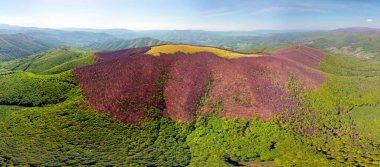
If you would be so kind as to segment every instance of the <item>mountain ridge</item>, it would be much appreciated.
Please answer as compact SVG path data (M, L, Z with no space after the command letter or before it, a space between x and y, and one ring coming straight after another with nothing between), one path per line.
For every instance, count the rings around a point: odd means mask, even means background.
M148 37L143 37L145 38L138 38L126 40L127 39L114 39L107 41L103 42L93 43L89 45L82 47L82 49L88 50L107 51L114 51L131 48L135 48L147 46L152 46L157 45L168 44L172 42L163 41Z
M355 33L365 33L376 34L380 34L380 28L376 28L364 27L350 27L346 28L341 28L333 30L333 31L338 32Z

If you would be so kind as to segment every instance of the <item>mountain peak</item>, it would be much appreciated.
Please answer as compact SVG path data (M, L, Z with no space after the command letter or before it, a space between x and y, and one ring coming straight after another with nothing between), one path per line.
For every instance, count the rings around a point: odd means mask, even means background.
M97 55L101 61L92 65L76 69L75 75L80 87L84 90L90 105L100 113L106 113L126 123L136 123L161 113L163 117L168 117L175 121L192 121L200 115L216 114L220 117L229 118L244 118L251 119L260 118L266 120L282 113L287 109L295 111L297 102L291 99L287 91L273 83L284 86L292 75L297 75L300 82L305 84L309 91L319 87L324 80L324 75L314 70L310 70L306 65L313 64L316 57L324 58L323 54L305 46L297 46L288 48L278 54L258 56L250 56L230 57L222 56L213 48L185 45L164 45L159 47L172 50L172 52L161 53L159 57L149 53L152 49L148 47L103 53ZM296 57L289 57L288 51L296 52ZM300 57L304 57L303 61L296 61ZM198 51L190 52L188 50L203 49Z

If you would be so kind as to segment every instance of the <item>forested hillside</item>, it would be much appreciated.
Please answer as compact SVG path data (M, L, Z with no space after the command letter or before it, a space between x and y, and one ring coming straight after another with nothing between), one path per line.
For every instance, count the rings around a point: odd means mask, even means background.
M135 48L147 46L152 46L165 44L169 44L170 42L163 41L151 38L137 38L135 39L126 40L124 39L117 39L99 43L93 43L87 46L86 46L82 48L86 50L105 51L113 51L131 48Z
M27 57L17 59L9 61L0 62L0 69L10 70L17 71L23 71L30 72L38 74L54 74L66 71L74 68L91 64L95 62L96 58L93 52L87 51L83 51L73 48L63 47L59 47L61 48L52 49L48 51L42 51Z
M107 34L103 34L86 32L75 32L57 31L59 30L51 31L44 32L46 31L38 32L31 32L11 34L0 34L0 61L11 60L28 56L41 51L45 51L53 48L63 46L76 47L80 47L88 45L95 42L102 42L117 38Z
M47 50L56 46L59 44L59 41L52 39L40 39L35 37L35 36L28 34L12 34L8 35L0 35L0 60L9 60L21 57L27 56L40 51Z

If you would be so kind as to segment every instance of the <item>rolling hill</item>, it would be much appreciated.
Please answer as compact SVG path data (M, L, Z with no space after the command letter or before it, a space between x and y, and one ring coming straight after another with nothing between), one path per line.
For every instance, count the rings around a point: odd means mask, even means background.
M34 36L31 34L9 34L5 35L0 35L0 60L8 60L15 59L21 57L28 56L34 53L52 48L58 46L59 42L59 41L53 39L47 38L49 39L38 38Z
M323 34L317 36L313 36L305 38L305 43L307 43L311 46L330 52L337 54L343 55L347 55L356 57L364 59L379 59L380 56L379 51L380 41L379 39L380 35L375 32L379 31L375 29L364 29L350 28L348 29L340 29Z
M105 51L113 51L131 48L135 48L147 46L152 46L157 45L168 44L171 42L167 42L151 38L139 38L135 39L126 40L122 39L117 39L103 42L99 43L93 43L87 46L86 46L82 48L86 50Z
M54 48L63 46L76 47L82 47L90 44L96 42L102 42L117 38L107 34L94 33L86 32L72 32L60 31L56 30L51 32L33 32L10 34L0 34L0 60L11 60L32 55L33 54L41 51L45 51Z
M10 61L0 62L0 68L16 71L23 71L30 72L38 74L54 74L59 73L70 70L77 67L83 66L94 63L96 59L93 52L87 51L82 51L77 49L65 47L62 47L54 49L37 53L30 56Z

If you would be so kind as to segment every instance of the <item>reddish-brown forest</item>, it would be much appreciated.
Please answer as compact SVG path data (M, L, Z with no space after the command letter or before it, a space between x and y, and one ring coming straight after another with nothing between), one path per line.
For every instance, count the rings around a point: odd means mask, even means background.
M131 49L106 53L98 53L98 63L88 66L76 69L75 75L79 85L84 91L90 105L99 112L107 113L120 120L127 123L135 123L154 116L159 116L161 110L165 116L177 121L190 121L203 114L214 114L221 117L234 118L252 118L256 117L267 119L282 112L295 110L297 101L291 97L285 86L289 79L296 76L298 82L303 84L307 90L318 88L324 80L323 74L316 69L320 61L324 59L324 55L317 50L301 45L284 48L266 56L250 58L226 59L207 52L192 54L179 53L168 55L164 54L156 57L144 54L150 48Z

